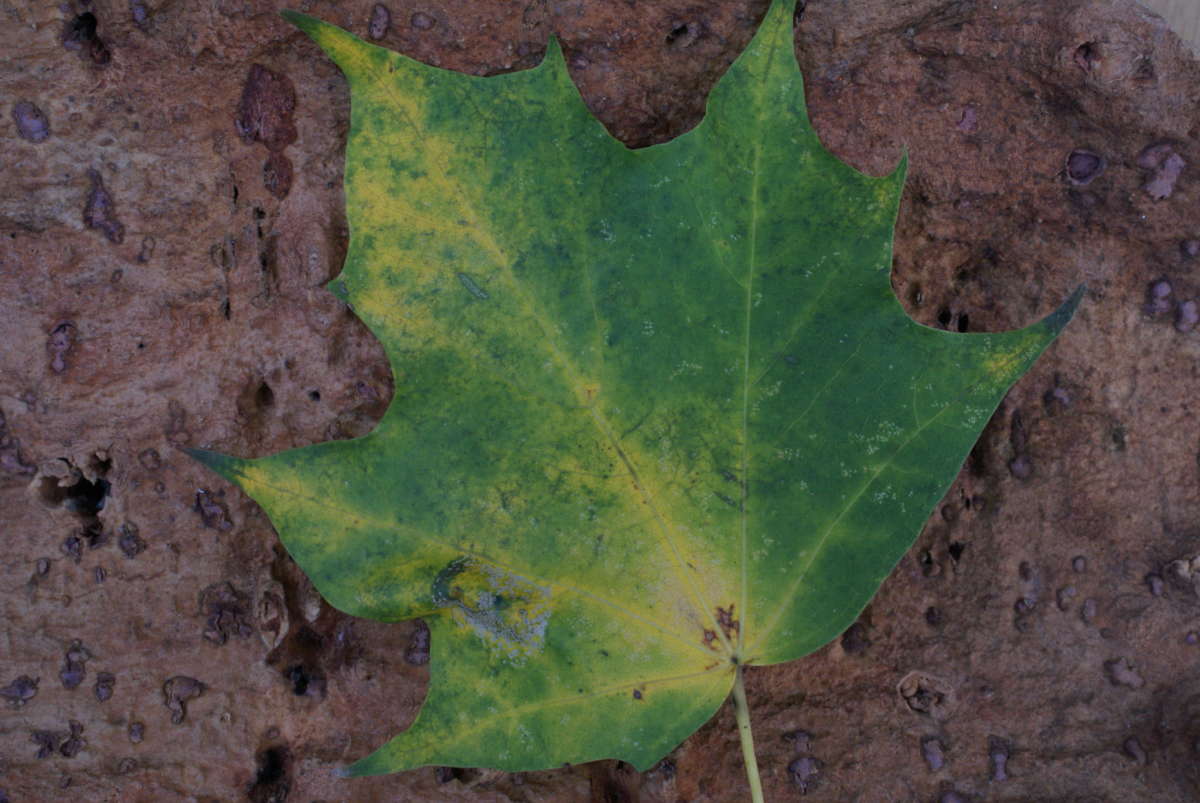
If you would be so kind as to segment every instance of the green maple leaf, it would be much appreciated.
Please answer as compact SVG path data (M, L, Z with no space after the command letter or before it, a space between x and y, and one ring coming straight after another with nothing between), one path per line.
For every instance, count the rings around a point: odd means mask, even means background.
M353 109L344 176L351 241L343 272L331 286L383 341L396 379L396 397L375 432L352 441L324 443L254 460L194 452L264 506L288 550L332 605L350 614L389 621L425 616L433 637L428 697L414 725L351 769L352 774L384 773L431 764L530 770L611 757L646 770L712 716L748 667L792 660L823 646L852 622L914 539L1002 397L1071 318L1081 294L1035 326L1000 334L956 334L916 325L890 290L891 242L905 168L879 179L860 174L824 151L808 121L793 47L791 3L775 2L754 39L713 90L703 123L669 143L633 152L611 137L583 104L554 42L539 68L486 79L428 67L307 16L286 14L340 66L350 82Z

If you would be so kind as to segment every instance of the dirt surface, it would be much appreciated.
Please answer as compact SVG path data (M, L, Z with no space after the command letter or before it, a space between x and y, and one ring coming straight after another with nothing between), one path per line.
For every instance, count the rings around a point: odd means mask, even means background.
M378 779L338 780L331 770L367 753L414 717L428 676L420 625L356 621L325 606L293 565L258 508L176 450L189 444L250 456L368 431L387 406L392 382L379 344L322 285L337 273L347 245L340 177L349 103L342 75L263 0L100 0L75 5L0 2L0 413L0 800L465 800L730 801L746 795L730 708L645 775L611 761L527 775L429 768ZM907 146L912 168L897 231L894 284L915 319L968 332L1017 327L1049 312L1080 282L1090 289L1073 325L1004 402L951 491L872 605L840 641L805 659L748 674L767 798L870 801L1193 800L1200 796L1200 568L1197 389L1200 242L1197 125L1200 67L1161 20L1122 0L1002 3L934 0L811 0L798 16L797 44L816 128L833 151L864 171L887 172ZM483 74L531 67L557 32L584 98L602 121L631 146L663 141L696 124L711 84L750 38L765 3L539 1L518 10L499 0L390 0L383 15L367 1L300 2L298 8L433 64Z

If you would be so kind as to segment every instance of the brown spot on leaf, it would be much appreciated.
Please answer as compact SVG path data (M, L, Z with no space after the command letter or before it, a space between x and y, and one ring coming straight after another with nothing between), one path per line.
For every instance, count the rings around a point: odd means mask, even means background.
M728 640L733 641L740 628L740 624L734 616L734 605L732 602L727 609L718 606L716 609L716 620Z

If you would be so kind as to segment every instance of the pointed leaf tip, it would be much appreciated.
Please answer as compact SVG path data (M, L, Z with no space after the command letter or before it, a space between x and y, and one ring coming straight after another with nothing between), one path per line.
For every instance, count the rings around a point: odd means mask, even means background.
M291 24L307 32L325 23L306 14L288 9L284 9L279 12L281 17Z
M315 42L348 77L352 77L346 67L353 64L356 57L360 58L363 51L378 47L365 42L353 34L337 26L303 13L290 10L284 10L279 13L285 20L299 29Z
M243 475L242 469L249 461L239 458L203 449L188 447L179 447L182 451L190 457L231 482L238 483Z
M1062 305L1043 320L1043 324L1057 334L1072 320L1087 291L1087 284L1080 284Z
M379 762L378 755L380 751L378 750L366 757L349 765L338 768L336 772L338 776L345 779L371 776L385 774L394 771L384 763L384 766L378 766Z

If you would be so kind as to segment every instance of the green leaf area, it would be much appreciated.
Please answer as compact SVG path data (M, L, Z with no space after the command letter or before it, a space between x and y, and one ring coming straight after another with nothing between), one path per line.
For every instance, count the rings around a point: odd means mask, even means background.
M395 375L396 398L372 434L249 460L196 451L194 456L244 489L266 510L286 547L329 602L349 614L383 620L425 617L432 632L430 692L414 724L349 771L371 775L431 764L529 770L610 757L647 769L711 717L732 689L736 666L787 662L823 646L852 622L911 543L1003 395L1070 319L1080 295L1035 326L1001 334L956 334L916 325L890 290L891 240L905 169L874 179L843 165L822 147L808 121L793 45L791 3L775 2L754 39L713 90L703 122L669 143L634 151L613 138L583 104L555 43L537 69L481 79L424 65L303 15L287 13L347 74L353 102L345 171L350 244L343 273L330 285L383 342Z

